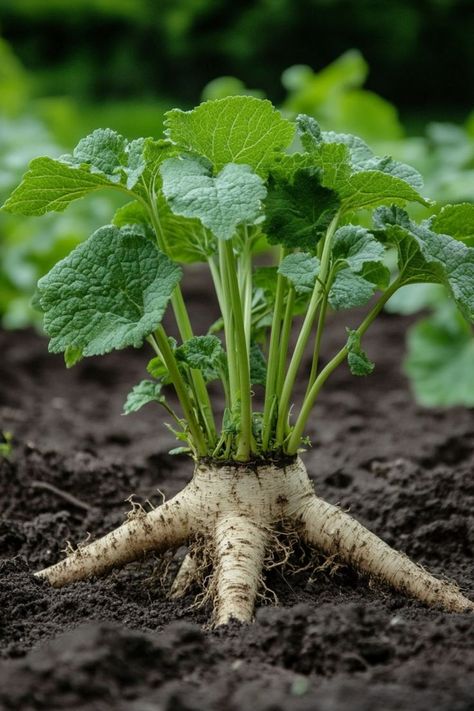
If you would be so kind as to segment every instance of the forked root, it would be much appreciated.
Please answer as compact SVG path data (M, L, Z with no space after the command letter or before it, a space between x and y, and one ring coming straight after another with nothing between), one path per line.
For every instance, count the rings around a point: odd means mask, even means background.
M229 514L217 520L215 532L215 553L217 566L215 570L215 597L214 622L216 626L225 624L233 618L243 622L248 622L252 619L256 596L258 591L268 537L266 531L260 526L245 517L233 514Z
M449 611L460 612L474 609L474 604L461 593L456 585L450 582L437 579L411 560L405 555L393 549L373 533L343 511L315 496L306 507L301 517L303 524L302 535L308 543L320 549L327 555L334 555L363 572L407 595L430 605L439 604Z
M191 521L184 490L170 501L148 513L138 513L121 526L91 544L78 548L63 560L37 573L38 577L46 578L52 585L57 587L106 572L112 568L138 559L151 550L159 552L178 547L186 541L189 535Z
M286 466L276 467L271 464L259 467L198 465L192 480L181 493L160 507L148 513L137 511L129 521L97 541L79 548L61 562L37 573L56 587L105 572L111 568L139 558L149 551L163 552L191 543L191 554L197 549L209 556L214 568L208 595L214 599L214 625L226 624L231 618L246 622L252 619L255 602L262 579L262 570L266 556L268 561L276 544L275 530L298 531L305 540L329 556L335 556L384 583L430 605L440 604L450 611L460 612L474 609L474 604L463 595L455 585L435 578L401 553L397 552L343 511L315 496L303 462L297 459ZM198 573L195 556L187 554L172 588L171 595L176 598L184 593Z

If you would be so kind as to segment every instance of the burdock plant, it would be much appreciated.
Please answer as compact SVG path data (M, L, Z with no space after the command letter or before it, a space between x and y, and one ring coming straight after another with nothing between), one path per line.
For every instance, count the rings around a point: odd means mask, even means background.
M154 400L167 409L180 447L196 462L193 479L178 495L155 510L134 517L97 541L83 546L37 575L58 586L99 574L143 556L148 551L164 552L185 545L191 547L172 587L179 596L195 576L203 549L212 563L211 589L215 624L251 619L264 565L280 531L290 531L328 556L336 556L377 580L429 604L457 611L474 608L454 584L436 578L393 549L346 513L316 496L300 455L309 444L305 433L309 416L331 372L346 362L354 375L366 376L374 369L360 342L390 297L403 285L432 281L444 285L466 318L474 318L474 250L456 239L435 231L429 219L415 224L403 208L410 202L431 205L420 193L423 181L415 170L388 157L378 158L359 137L322 131L312 118L300 115L295 124L283 118L268 101L242 96L207 102L188 112L173 110L167 114L164 139L127 140L112 130L97 130L79 142L72 155L36 158L4 209L30 216L65 209L72 201L104 188L117 190L132 199L117 211L111 224L99 229L39 281L36 298L53 353L64 352L68 367L85 357L146 343L155 352L147 367L150 377L133 388L124 406L127 414ZM183 273L179 263L206 262L222 316L204 335L195 335L179 285ZM322 365L320 351L328 312L367 305L367 313L357 328L346 332L342 348ZM220 380L226 400L223 414L214 411L207 383ZM254 254L272 244L277 266L254 268ZM161 320L171 304L180 340L169 337ZM252 387L265 385L263 409L254 411ZM306 391L298 409L294 407L295 382L306 378ZM312 348L312 366L308 373L301 367L307 349ZM174 389L180 408L178 413L167 398L168 387Z

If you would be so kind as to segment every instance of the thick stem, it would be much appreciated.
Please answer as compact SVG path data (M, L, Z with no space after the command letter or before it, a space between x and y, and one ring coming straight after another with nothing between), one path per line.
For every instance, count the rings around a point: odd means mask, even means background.
M236 410L240 400L240 375L238 367L235 343L235 334L231 296L229 281L226 267L224 251L219 244L219 257L221 288L221 311L224 323L225 341L226 341L230 391L229 396L229 406L232 412Z
M208 264L211 274L220 310L223 319L225 331L229 331L230 326L225 327L229 320L229 316L227 311L227 307L220 271L213 257L211 255L208 259ZM232 389L231 383L229 383L229 374L226 372L222 372L221 375L222 384L225 392L225 396L226 406L232 411L232 393L237 392ZM217 452L220 447L221 440L220 439L216 446Z
M291 455L296 453L300 445L306 424L319 392L326 381L331 374L345 359L349 352L347 346L344 346L327 364L320 373L307 393L306 393L300 413L294 426L286 449L287 453ZM391 297L399 287L399 281L397 278L386 291L356 330L360 337L362 337L383 308L385 304Z
M242 242L242 252L238 260L239 274L239 285L243 310L243 318L245 335L246 337L247 351L250 352L251 340L252 306L252 255L251 250L252 246L252 242L249 236L247 227L245 226L243 232L244 236Z
M196 405L204 425L211 447L217 438L217 432L212 407L204 378L202 374L199 370L191 369L191 377L197 400ZM184 341L189 340L194 334L181 290L179 284L175 288L171 297L171 304L181 338ZM148 203L146 205L155 233L158 246L163 252L167 253L166 241L161 224L156 204L156 197L150 194Z
M280 398L285 376L287 361L289 344L291 335L291 331L293 320L293 314L295 298L295 290L291 286L287 295L287 302L281 332L279 355L278 371L276 387L276 394L278 399Z
M187 390L186 385L182 377L174 355L163 327L160 325L155 332L155 336L158 347L169 373L172 382L181 405L193 442L197 455L201 457L208 453L208 448L202 431L193 409Z
M296 378L313 325L324 290L330 266L332 240L337 227L339 216L339 212L333 219L327 231L322 252L320 269L307 311L288 370L282 390L279 406L276 442L278 447L283 446L287 428L291 397Z
M232 240L219 241L219 248L223 254L223 260L228 284L230 301L235 328L235 355L239 375L241 408L240 416L241 420L241 425L238 437L236 460L241 461L247 461L250 456L252 441L252 423L249 354L247 347L243 317L242 304L238 284Z
M266 381L262 433L262 448L265 452L268 448L271 431L271 414L274 410L274 402L276 391L276 383L278 375L280 338L285 289L287 281L283 275L278 274L273 315L271 329ZM286 250L283 247L281 250L280 263L286 254Z
M328 295L327 292L324 296L320 309L317 328L311 369L306 392L305 397L309 392L316 378L318 369L322 337L324 329L327 312L328 302Z

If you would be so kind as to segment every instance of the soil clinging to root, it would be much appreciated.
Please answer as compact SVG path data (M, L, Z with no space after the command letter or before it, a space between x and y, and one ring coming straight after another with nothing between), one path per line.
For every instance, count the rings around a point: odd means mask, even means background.
M181 600L169 600L166 588L180 561L152 557L103 578L54 589L31 575L36 570L59 559L65 547L105 533L122 522L130 508L129 495L146 508L173 496L190 479L192 464L166 454L174 444L152 406L132 417L121 417L121 405L128 389L144 376L143 355L133 351L87 361L66 372L60 358L47 355L45 342L31 332L0 334L0 428L14 433L14 452L10 462L0 459L0 709L57 709L150 711L154 709L193 711L363 711L385 709L468 711L474 704L474 614L450 614L430 608L387 590L374 589L373 584L334 562L329 565L302 547L295 551L293 572L275 566L266 577L267 588L252 625L233 624L212 632L205 629L210 607L195 605L199 590L193 589ZM414 404L399 368L406 321L384 315L366 339L365 347L377 366L376 374L362 381L351 376L344 367L333 378L314 416L314 446L304 458L319 495L340 505L391 545L398 547L433 572L455 578L468 596L473 597L474 414L468 410L425 411ZM333 347L349 319L337 317L328 331ZM197 315L208 297L196 291ZM279 607L270 605L277 595Z

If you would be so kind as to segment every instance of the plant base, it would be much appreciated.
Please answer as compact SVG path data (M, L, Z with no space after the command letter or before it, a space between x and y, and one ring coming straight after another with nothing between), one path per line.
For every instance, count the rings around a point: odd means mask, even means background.
M106 572L112 568L140 558L149 551L163 552L200 541L209 549L213 565L212 586L214 605L214 625L226 624L231 618L246 622L252 619L266 555L275 539L275 533L282 529L296 531L304 541L329 556L335 556L373 578L429 605L440 605L451 612L474 610L474 603L461 594L455 584L435 578L403 554L396 551L346 513L316 496L303 462L298 458L284 466L216 466L209 463L198 463L191 482L171 500L149 513L138 512L120 527L94 542L79 548L62 561L37 573L56 587ZM187 555L172 588L172 595L176 597L183 593L196 574L196 560Z

